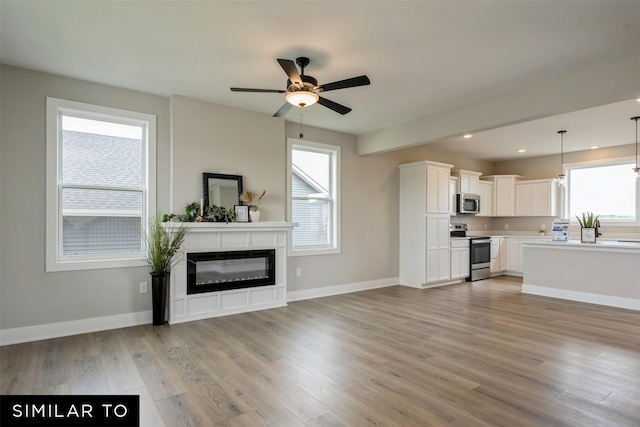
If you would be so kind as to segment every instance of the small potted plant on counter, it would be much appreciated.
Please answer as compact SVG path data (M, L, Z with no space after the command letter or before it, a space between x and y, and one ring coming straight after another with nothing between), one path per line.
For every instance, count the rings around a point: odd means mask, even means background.
M581 243L596 243L597 236L597 232L598 220L599 216L595 216L591 211L586 213L582 213L582 218L576 216L580 225L581 229Z
M159 217L151 217L149 220L148 231L143 228L143 235L147 247L146 256L146 260L149 271L152 277L152 294L153 326L162 325L165 323L165 317L167 293L170 271L177 261L174 257L187 236L188 229L183 225L168 231L165 227Z

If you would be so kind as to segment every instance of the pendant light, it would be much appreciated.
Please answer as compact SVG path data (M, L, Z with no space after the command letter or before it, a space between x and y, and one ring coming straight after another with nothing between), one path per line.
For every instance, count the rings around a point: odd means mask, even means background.
M632 117L631 120L635 120L636 124L636 147L635 153L636 161L635 168L633 168L634 173L635 171L636 179L640 181L640 169L638 159L638 143L639 145L638 138L638 119L640 119L640 116L635 116L637 117Z
M564 130L559 130L561 131L556 132L561 135L561 166L560 173L558 176L558 186L562 188L565 184L564 166L563 155L564 151L563 144L563 140L564 134L568 131Z

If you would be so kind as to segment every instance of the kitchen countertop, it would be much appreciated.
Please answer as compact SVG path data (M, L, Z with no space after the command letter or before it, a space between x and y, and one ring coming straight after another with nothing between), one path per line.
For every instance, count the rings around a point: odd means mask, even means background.
M636 251L640 254L640 242L624 241L598 241L595 243L583 243L579 240L570 239L566 242L538 241L524 242L525 245L534 246L543 246L556 248L560 249L564 248L568 249L595 250L595 251L608 249L623 250Z

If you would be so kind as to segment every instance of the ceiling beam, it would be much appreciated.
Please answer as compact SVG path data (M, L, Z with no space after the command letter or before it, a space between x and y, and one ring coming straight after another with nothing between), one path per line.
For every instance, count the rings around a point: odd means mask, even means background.
M560 114L632 99L640 99L640 51L627 56L613 59L552 79L514 91L473 103L361 135L357 139L357 151L359 155L374 154L406 148L460 135L488 130Z

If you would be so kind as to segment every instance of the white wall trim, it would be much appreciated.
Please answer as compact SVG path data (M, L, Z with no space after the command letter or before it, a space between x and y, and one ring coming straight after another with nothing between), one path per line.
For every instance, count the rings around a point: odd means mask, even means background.
M0 346L15 344L81 334L134 326L152 323L152 311L139 312L110 316L100 317L55 323L0 330Z
M598 294L575 291L564 290L555 288L532 285L522 283L522 293L569 300L574 301L601 305L613 307L640 311L640 300L628 298L603 295Z
M291 291L287 292L287 302L297 301L343 294L354 292L392 286L399 285L399 280L398 276L393 278L381 279L370 281L339 285L296 291Z

